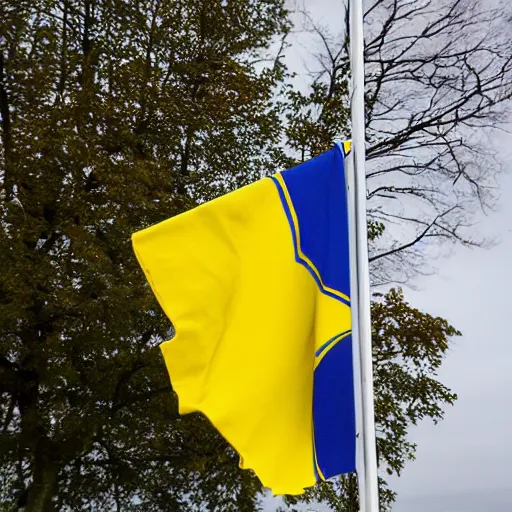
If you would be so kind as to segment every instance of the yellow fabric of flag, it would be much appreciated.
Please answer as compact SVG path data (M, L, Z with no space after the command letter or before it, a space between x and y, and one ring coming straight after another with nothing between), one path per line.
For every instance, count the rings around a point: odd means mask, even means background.
M311 162L269 178L263 179L133 235L133 246L141 266L161 306L174 325L176 336L160 345L173 387L178 396L180 414L202 411L240 455L242 467L253 469L264 485L277 494L299 494L318 480L339 472L352 471L355 445L350 337L351 322L348 277L348 238L343 171L343 153L336 147ZM335 354L334 346L348 343L336 372L328 368L328 353ZM333 417L331 392L347 394L339 420ZM319 399L315 394L315 374L323 365L327 368L318 389ZM330 437L347 437L344 447L330 444ZM335 452L344 451L329 465L333 445ZM341 197L341 214L331 203ZM341 272L328 270L333 265L346 266ZM344 372L342 389L335 373ZM321 459L316 446L320 441L323 445ZM315 429L315 415L318 408L319 428Z

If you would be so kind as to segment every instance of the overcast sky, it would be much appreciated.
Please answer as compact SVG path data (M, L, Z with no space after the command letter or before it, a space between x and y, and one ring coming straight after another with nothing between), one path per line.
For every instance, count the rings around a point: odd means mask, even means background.
M476 229L482 234L496 237L499 242L493 249L473 249L457 248L450 257L437 261L438 275L415 280L416 290L406 290L406 297L415 307L446 318L464 334L456 339L440 373L440 380L458 393L459 398L454 407L447 409L445 420L436 426L426 422L411 430L411 439L418 444L417 459L407 466L401 478L392 481L392 486L400 494L392 512L512 512L512 476L510 468L512 459L512 346L509 333L512 317L512 302L509 298L512 281L512 173L501 176L500 185L501 194L500 211L481 218ZM315 17L339 31L343 20L342 0L304 0L305 5ZM512 135L503 134L498 141L507 170L512 169ZM320 506L309 505L300 510L318 512L326 510ZM275 511L278 501L268 500L266 510Z
M512 456L512 426L511 392L512 388L510 324L512 313L509 291L512 285L512 175L505 175L501 181L501 211L482 220L478 229L484 233L493 234L499 238L500 244L489 250L458 249L449 259L439 262L439 276L426 278L418 282L421 288L417 291L407 291L408 298L415 306L447 318L464 333L457 339L440 372L440 379L460 395L454 407L447 410L445 420L436 426L426 422L412 431L411 438L418 443L417 460L407 467L402 477L394 482L394 488L400 493L394 512L479 512L483 511L508 512L512 510L512 477L510 471ZM504 152L512 146L512 136L503 137ZM512 167L510 154L506 159Z

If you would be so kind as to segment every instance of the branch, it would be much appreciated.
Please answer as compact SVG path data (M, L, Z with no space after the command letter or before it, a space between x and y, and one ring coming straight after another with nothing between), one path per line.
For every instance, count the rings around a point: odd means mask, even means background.
M171 384L167 385L141 394L135 395L129 399L114 405L111 408L112 415L113 415L123 408L131 406L139 402L143 402L161 394L168 393L172 393L173 391Z
M453 207L448 210L442 214L437 215L433 221L413 240L405 244L395 248L369 258L370 263L376 260L387 257L396 253L402 251L411 247L427 236L430 230L435 226L442 227L437 224L438 220L453 211L457 207Z

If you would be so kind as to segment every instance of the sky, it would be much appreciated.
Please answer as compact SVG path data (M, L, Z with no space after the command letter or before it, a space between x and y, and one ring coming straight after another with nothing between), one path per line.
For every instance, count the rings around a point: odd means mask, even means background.
M436 261L437 275L417 279L413 282L415 289L405 289L407 300L417 308L446 318L463 333L462 337L455 339L439 375L440 380L460 396L455 406L447 409L445 418L438 426L426 421L411 429L410 439L418 444L416 460L408 464L401 477L392 479L389 483L399 495L392 512L510 512L512 508L512 478L510 474L510 462L512 458L512 387L510 321L512 314L512 303L509 299L512 279L512 135L503 133L496 141L506 170L499 181L500 195L498 210L487 215L480 215L475 229L481 234L493 237L497 243L491 249L470 249L459 247L448 257ZM340 0L305 0L304 4L318 20L331 26L336 32L342 25L343 13ZM275 511L280 500L266 499L266 512ZM300 511L322 512L328 510L319 505L309 505Z
M512 248L512 175L506 174L500 181L500 211L482 218L477 229L483 233L495 235L498 244L490 250L458 248L450 258L438 262L439 273L415 283L420 287L417 291L407 290L407 297L417 307L446 318L463 332L463 336L455 340L440 373L440 380L458 393L459 398L454 407L448 409L444 420L436 426L426 421L411 431L411 439L418 444L417 459L406 467L402 477L393 482L393 487L400 494L393 512L478 512L485 510L496 512L509 512L512 508L512 480L509 469L512 458L510 391L512 387L512 373L510 367L512 348L509 331L510 307L509 290L512 283L512 267L510 263ZM512 145L512 136L503 136L504 151ZM512 157L506 156L507 168L512 168Z

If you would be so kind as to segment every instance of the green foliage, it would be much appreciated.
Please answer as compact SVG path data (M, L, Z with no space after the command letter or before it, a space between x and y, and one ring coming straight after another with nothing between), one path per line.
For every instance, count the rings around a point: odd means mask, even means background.
M381 222L371 220L369 221L368 222L368 237L369 241L373 241L377 239L384 233L385 229L385 224Z
M406 303L401 290L393 289L384 296L375 301L372 306L372 338L374 346L374 362L377 393L375 406L379 433L378 448L380 465L387 468L389 474L395 473L400 474L406 461L413 458L415 446L407 441L407 429L410 424L414 424L426 417L439 421L443 416L442 404L453 404L457 397L448 388L436 380L438 370L447 352L450 338L462 335L444 319L421 312Z
M288 31L287 15L280 0L230 2L196 1L41 0L36 2L10 2L1 20L1 171L2 183L0 249L2 268L0 275L0 502L33 510L107 510L196 510L200 504L227 511L253 508L259 482L236 466L236 457L205 420L197 416L180 419L157 344L170 336L168 322L157 306L134 257L129 235L142 227L164 219L267 171L270 162L268 149L280 134L276 108L269 101L283 69L278 65L256 71L251 61L261 56L274 37Z
M316 78L311 84L310 90L305 93L289 88L286 95L287 106L285 118L286 122L285 134L289 148L299 155L299 161L304 161L330 148L335 140L342 140L347 139L349 118L348 91L348 66L346 62L343 66L333 69L328 82Z

